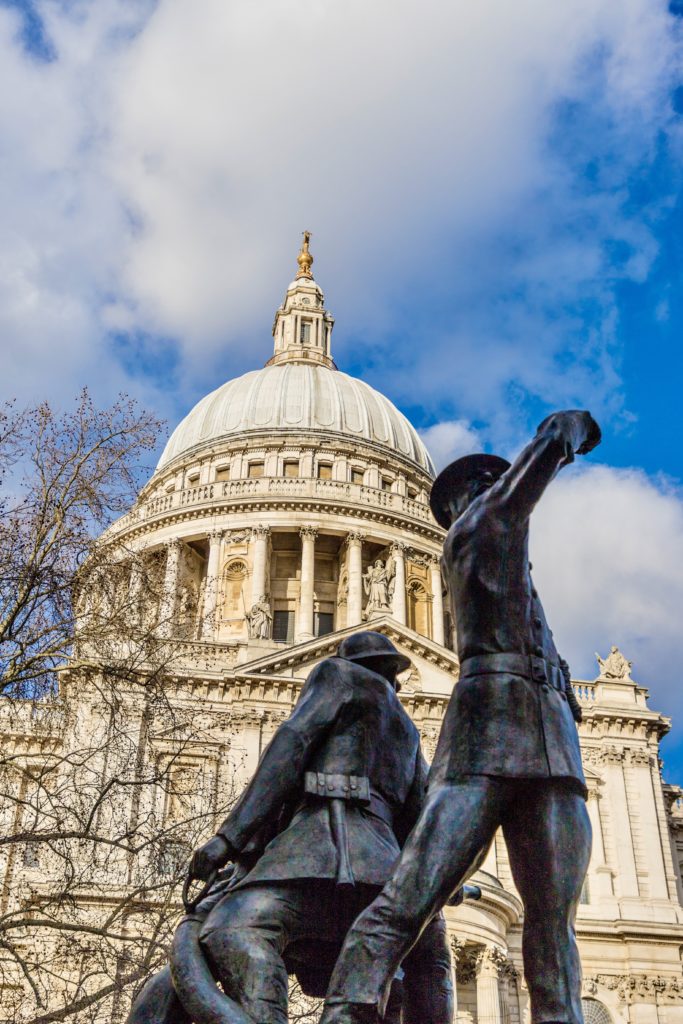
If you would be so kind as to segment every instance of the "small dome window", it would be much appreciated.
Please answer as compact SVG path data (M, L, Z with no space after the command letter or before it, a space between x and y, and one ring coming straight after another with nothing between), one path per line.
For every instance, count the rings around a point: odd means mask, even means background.
M328 480L332 478L332 463L319 462L317 468L317 475L318 479Z
M300 324L300 339L299 339L302 344L309 344L311 335L311 320L302 320Z
M253 461L248 464L248 478L256 478L263 477L264 473L264 461Z

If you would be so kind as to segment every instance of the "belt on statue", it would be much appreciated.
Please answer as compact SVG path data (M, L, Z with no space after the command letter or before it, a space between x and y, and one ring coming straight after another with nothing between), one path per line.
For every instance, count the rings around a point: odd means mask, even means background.
M484 674L507 673L518 675L532 679L535 683L549 685L560 691L565 691L566 687L564 677L559 666L539 656L513 653L492 653L472 656L463 660L460 666L460 678L464 678Z
M390 807L379 793L370 787L369 779L365 776L348 775L341 773L329 773L309 771L305 772L304 785L305 796L297 811L306 805L311 798L327 804L332 838L337 854L336 885L344 888L353 887L355 883L349 852L346 812L349 805L358 807L379 818L391 827L393 823L393 815Z
M393 823L393 812L391 807L379 792L372 787L368 778L364 776L305 771L304 789L306 797L312 796L327 800L341 800L361 808L379 818L391 827ZM305 804L303 802L297 810Z

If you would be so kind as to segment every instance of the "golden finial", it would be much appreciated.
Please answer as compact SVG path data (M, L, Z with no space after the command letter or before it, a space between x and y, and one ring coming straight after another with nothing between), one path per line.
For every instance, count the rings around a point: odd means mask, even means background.
M301 278L313 278L311 268L313 261L313 257L310 253L309 249L309 245L311 234L309 231L303 231L303 241L300 252L297 257L297 261L299 265L299 270L296 275L296 279Z

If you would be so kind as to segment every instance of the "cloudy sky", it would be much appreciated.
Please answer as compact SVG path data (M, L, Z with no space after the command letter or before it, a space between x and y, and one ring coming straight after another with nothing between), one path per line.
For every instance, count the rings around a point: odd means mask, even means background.
M337 319L333 348L338 365L386 392L421 430L438 464L472 449L514 454L550 408L588 406L603 425L604 443L589 458L565 471L538 508L532 540L536 575L555 633L577 677L593 677L594 653L617 643L634 662L634 676L653 691L652 705L678 718L678 727L664 749L668 775L683 783L683 652L683 507L681 443L683 263L683 0L515 0L439 0L229 0L0 0L0 197L0 314L3 390L23 403L45 398L67 403L85 383L102 403L125 389L175 423L207 390L269 358L272 316L292 275L301 230L312 230L316 276Z

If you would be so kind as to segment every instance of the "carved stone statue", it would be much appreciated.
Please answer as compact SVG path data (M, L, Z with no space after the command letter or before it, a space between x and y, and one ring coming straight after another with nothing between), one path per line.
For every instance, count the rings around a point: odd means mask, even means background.
M369 631L356 633L342 640L337 655L321 662L308 677L291 717L276 732L260 761L255 775L216 834L194 853L189 870L193 878L209 880L231 860L238 870L181 922L174 940L170 967L150 979L133 1006L128 1024L285 1024L287 1017L287 974L295 972L306 995L323 996L343 938L355 916L382 887L421 808L427 769L419 747L419 733L397 696L396 676L411 665L386 636ZM453 1007L450 962L443 916L435 914L404 964L403 1013L390 1005L386 1024L451 1024Z
M599 678L606 679L631 680L630 673L633 663L625 658L616 645L612 645L608 656L604 659L596 652L596 658L600 668L600 674Z
M576 725L581 714L531 578L528 561L529 522L533 509L559 470L600 443L600 429L588 412L571 410L550 415L512 465L493 455L470 455L451 464L437 477L430 498L433 516L447 532L441 564L456 617L460 677L447 709L429 775L426 802L385 887L349 930L329 984L322 1024L370 1024L384 1013L395 967L412 947L421 929L482 861L498 828L502 827L514 881L524 904L523 956L533 1021L582 1024L581 975L574 921L591 849L591 827L585 804L587 794Z
M178 593L177 613L179 624L184 627L189 628L193 625L197 610L197 593L196 589L192 583L186 583L181 586Z
M248 634L250 639L268 639L271 635L273 617L266 594L263 594L258 601L253 604L250 610L246 612L246 617L248 625Z
M391 598L393 594L395 571L393 559L389 558L385 563L380 559L376 559L373 565L369 566L363 577L364 590L368 600L365 611L366 617L391 611Z

